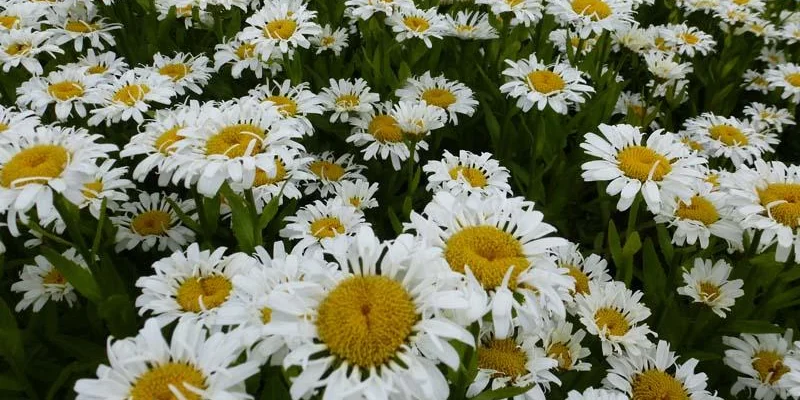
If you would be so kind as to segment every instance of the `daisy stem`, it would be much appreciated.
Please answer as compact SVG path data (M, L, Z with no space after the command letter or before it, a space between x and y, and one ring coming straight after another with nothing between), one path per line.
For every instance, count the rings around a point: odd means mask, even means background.
M634 199L629 211L627 224L625 237L627 238L630 237L636 226L637 218L638 220L639 209L642 197L640 194L637 194Z
M51 233L42 227L32 220L26 225L31 229L37 232L43 236L57 243L71 247L75 247L72 243L57 236Z

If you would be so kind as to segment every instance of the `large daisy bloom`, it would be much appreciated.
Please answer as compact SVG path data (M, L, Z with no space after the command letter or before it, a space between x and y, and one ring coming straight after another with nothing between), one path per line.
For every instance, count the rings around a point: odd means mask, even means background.
M582 176L585 181L610 181L605 191L611 195L621 195L616 208L621 211L628 210L640 190L650 212L657 213L661 206L663 195L674 196L686 201L691 198L692 192L688 185L702 178L702 172L697 168L707 161L694 154L671 133L659 130L650 134L642 144L644 136L638 127L625 124L613 125L600 124L598 128L603 137L593 133L587 133L584 141L580 146L590 155L601 159L587 162L582 165L583 172Z
M414 3L413 0L346 0L345 5L353 17L358 19L367 20L375 14L380 13L390 16L397 10L401 8L414 7Z
M295 248L304 249L308 248L317 249L321 247L322 242L328 239L338 237L351 237L359 231L361 227L370 225L364 219L364 215L348 203L343 203L337 199L330 199L325 202L318 200L311 204L305 206L297 211L296 215L285 218L286 226L280 232L280 236L292 240L300 240L295 244Z
M725 351L724 363L728 366L741 374L731 389L731 393L735 395L746 389L752 397L758 400L771 400L777 397L784 399L788 397L788 389L785 381L790 368L784 363L790 355L790 351L793 331L788 329L783 335L775 334L742 334L738 337L722 337L723 343L731 348Z
M790 99L795 104L800 103L800 65L792 63L778 64L773 68L765 70L765 78L770 86L770 90L781 89L781 97L785 99Z
M432 47L431 38L441 39L447 32L448 26L445 19L438 11L436 7L425 10L416 8L416 6L399 8L386 19L386 24L392 27L392 31L396 33L396 40L399 42L415 38L422 40L428 48Z
M175 93L172 82L168 77L153 72L143 68L137 68L126 72L110 82L99 85L93 102L99 107L91 110L92 115L88 121L89 125L97 125L104 121L108 127L113 123L132 119L141 124L144 120L144 113L151 109L154 103L169 104Z
M460 82L447 80L443 75L434 77L433 78L428 70L422 76L409 78L404 87L398 89L394 92L400 101L419 102L423 101L429 105L436 106L448 112L450 119L454 124L458 124L457 114L464 114L470 116L474 113L478 103L474 98L473 91L468 87Z
M211 76L212 69L209 65L209 58L203 55L195 56L189 54L181 53L177 53L172 57L168 57L156 52L153 62L153 69L159 74L167 77L172 81L174 89L178 95L184 95L187 90L197 94L202 93L202 87L207 84Z
M724 117L715 115L711 113L703 113L698 117L687 120L684 124L687 134L702 146L706 154L711 157L722 157L730 159L736 167L744 163L751 164L756 160L760 159L762 155L773 151L772 145L777 144L777 139L772 137L763 135L755 131L751 125L734 117Z
M78 116L85 117L87 113L85 103L92 98L92 94L96 89L102 78L96 75L87 75L80 68L67 69L51 71L46 77L33 77L20 85L17 89L17 104L21 107L26 107L34 110L41 116L50 104L55 104L55 115L60 120L66 120L71 114L73 109Z
M391 102L377 103L372 111L360 114L356 117L348 120L353 126L351 135L345 140L359 147L364 147L361 151L364 160L369 160L375 158L390 160L392 167L396 170L400 170L403 162L411 156L411 152L396 118L392 114L393 105ZM416 140L414 146L414 162L419 159L418 150L427 150L428 144L423 140Z
M561 25L573 27L583 38L587 38L591 33L600 34L604 31L613 32L633 22L632 9L633 2L624 0L555 0L548 3L547 9L548 13L552 14Z
M563 61L548 65L539 61L534 53L527 58L518 61L504 60L510 66L502 72L511 80L500 87L500 91L510 97L517 98L517 106L524 111L528 111L535 105L540 111L549 105L556 113L567 114L570 106L581 104L589 94L594 92L593 88L585 83L580 71L570 66L568 62Z
M262 59L269 59L276 50L286 54L296 47L309 48L311 44L308 38L321 34L321 27L312 20L316 17L316 11L307 10L307 3L301 0L281 0L265 2L262 8L246 20L248 26L241 33L240 39L253 44L257 52L261 55Z
M237 362L243 350L243 340L238 332L225 333L219 332L211 334L199 323L188 318L180 320L173 331L169 343L163 336L157 321L153 319L146 321L144 327L135 337L109 342L107 348L109 365L102 364L97 368L97 379L79 379L75 385L78 400L98 400L211 399L246 400L252 397L245 392L244 380L260 371L256 361Z
M381 243L370 229L366 228L358 232L353 240L326 242L325 249L342 273L307 277L302 280L285 284L269 293L266 304L271 310L271 321L265 327L266 331L302 341L290 350L283 362L284 368L299 367L302 372L292 381L290 392L294 399L306 397L323 388L326 398L344 398L345 394L357 397L370 396L376 399L446 399L449 394L447 381L437 365L441 362L452 370L460 364L458 354L449 342L453 339L472 346L474 339L466 329L445 317L445 311L467 307L459 276L448 269L438 256L436 249L428 247L409 235L401 235L392 242Z
M194 211L195 205L192 199L181 201L175 192L167 196L166 194L140 192L137 201L122 204L120 208L123 214L111 217L111 221L118 227L116 238L116 251L129 250L141 245L142 250L147 251L154 247L159 251L163 251L168 248L172 251L178 251L185 245L193 240L195 235L193 231L182 224L177 213L166 199L171 200L179 206L181 212L188 215Z
M742 279L728 280L732 267L724 260L713 261L696 258L692 270L683 272L683 279L686 286L679 287L677 290L679 294L691 297L695 303L702 303L711 308L713 312L725 319L725 314L735 303L735 299L745 294L741 289L744 284Z
M20 280L10 286L11 291L20 293L24 295L15 308L16 313L31 307L33 312L39 312L48 301L60 302L65 300L69 307L78 300L74 288L54 265L41 254L33 258L34 264L24 265L20 274ZM61 255L88 271L87 264L74 248L70 248Z
M479 193L485 195L492 195L497 194L506 195L511 193L511 188L508 182L510 176L507 168L501 166L498 161L493 159L490 153L475 154L462 149L457 156L445 150L441 161L431 160L422 168L428 175L428 184L426 189L433 193L443 190L457 196L463 193Z

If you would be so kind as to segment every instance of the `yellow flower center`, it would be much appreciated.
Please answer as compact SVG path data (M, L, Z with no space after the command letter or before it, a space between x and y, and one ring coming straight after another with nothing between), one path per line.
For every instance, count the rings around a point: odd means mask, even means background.
M456 31L459 33L466 34L471 33L476 29L475 26L464 24L460 24L456 26Z
M630 329L630 324L621 312L612 308L604 307L598 309L595 313L594 318L596 323L601 330L605 331L605 336L624 336Z
M713 174L709 174L705 179L705 182L711 183L713 187L717 188L718 187L720 186L719 179L719 175L715 173L711 173Z
M95 31L97 28L97 24L92 24L88 22L80 20L70 20L66 22L64 29L71 32L82 33L87 33Z
M647 114L646 108L640 105L633 104L629 104L628 107L628 114L632 115L636 117L640 120L644 120Z
M276 158L275 161L276 171L275 176L271 177L267 175L265 171L258 169L256 171L253 186L258 187L275 184L282 181L286 179L287 173L285 166L282 160Z
M386 115L376 115L371 121L368 127L369 132L378 142L385 143L398 143L403 141L403 134L396 120L392 116Z
M206 143L206 155L223 155L231 158L242 157L260 153L262 149L262 143L266 135L262 129L254 125L245 123L246 124L237 124L224 127L217 133L208 139ZM248 153L248 148L254 140L255 142Z
M183 63L174 63L172 64L168 64L160 68L158 71L161 75L167 76L171 78L174 83L186 76L191 70L189 66Z
M398 354L413 332L413 328L419 318L413 299L406 289L398 282L383 276L353 276L342 281L328 293L319 305L316 326L320 339L334 355L358 367L369 368L387 363Z
M590 294L589 283L589 279L588 275L579 268L573 265L566 265L565 267L569 270L568 274L575 279L575 294Z
M505 0L505 3L511 7L513 8L514 7L522 3L523 3L524 0Z
M757 192L759 196L761 205L765 207L774 202L780 202L770 207L769 212L773 219L782 224L790 227L794 229L800 225L800 184L794 183L773 183L768 185L763 189L758 189Z
M560 342L557 342L550 345L547 350L547 356L558 361L558 365L560 369L567 370L572 367L573 363L572 355L568 346L564 343Z
M96 198L102 192L103 188L103 184L101 180L95 180L84 184L84 189L83 187L82 193L86 199L92 199Z
M272 311L269 307L263 307L260 311L260 318L262 322L262 323L266 324L270 322L271 321Z
M130 400L201 400L201 396L188 389L187 386L199 389L207 388L206 380L202 372L195 367L187 363L177 362L167 362L167 363L153 367L137 378L129 394ZM176 396L175 392L180 393L180 397Z
M171 226L171 217L168 212L160 210L148 210L134 217L131 222L131 229L136 233L142 236L155 235L162 236Z
M128 84L117 90L113 96L112 100L115 102L124 104L128 106L132 106L138 102L143 100L146 94L150 92L149 86L142 84Z
M721 291L719 286L713 283L704 281L699 283L698 293L705 302L711 302L717 299L720 295Z
M549 70L540 70L538 71L533 71L527 75L527 83L529 87L537 92L544 94L548 94L554 92L564 89L565 83L561 76Z
M361 199L358 197L352 197L349 199L349 203L354 207L359 208L361 204Z
M423 32L427 31L430 27L430 23L425 19L421 17L413 16L408 16L403 19L404 23L409 30L416 32Z
M17 16L3 15L4 16L0 16L0 26L1 26L7 29L11 29L17 26L19 19Z
M64 101L82 96L84 92L84 87L80 83L73 81L64 81L56 83L50 84L47 89L49 94L53 97L59 100Z
M760 380L765 383L774 384L786 373L791 369L783 364L783 357L776 352L771 350L760 350L753 355L752 367L758 372Z
M439 107L445 109L456 102L456 98L454 94L448 90L437 88L431 88L424 91L421 96L422 98L427 104Z
M49 272L42 277L42 283L46 285L63 285L67 282L65 277L55 268L51 268Z
M337 107L347 110L351 110L357 107L360 103L360 99L358 95L352 94L343 94L336 98L335 102Z
M320 41L321 46L325 47L333 45L335 42L335 38L331 36L324 36Z
M712 138L721 142L728 146L741 146L746 145L750 142L740 129L726 124L716 125L709 128L709 133Z
M19 55L23 56L29 52L31 48L31 45L27 43L12 43L6 47L5 51L8 55L13 56Z
M488 342L481 345L477 350L478 360L478 368L497 371L504 376L515 378L526 374L527 370L526 366L527 360L527 356L514 339L493 339Z
M345 227L337 217L323 217L312 222L310 228L311 234L318 239L329 238L345 233Z
M688 32L685 32L680 34L680 38L686 43L692 45L697 44L700 40L698 36L692 33Z
M298 107L297 103L289 97L278 95L273 95L268 97L263 101L268 101L273 103L280 113L284 116L292 116L296 115Z
M702 151L703 147L699 142L692 140L688 138L681 138L681 142L687 146L691 149L697 151Z
M291 37L294 33L297 27L296 21L289 19L279 19L268 22L264 30L264 36L274 39L278 39L285 40Z
M589 16L595 21L604 19L611 15L612 11L608 4L601 0L572 0L571 4L573 11L581 15Z
M87 68L87 72L90 74L101 74L107 71L108 70L107 66L106 66L98 64L97 65L89 66L91 67Z
M631 399L640 400L688 400L690 399L682 383L678 381L675 377L663 371L656 369L650 369L639 374L634 377L631 385Z
M50 179L60 176L68 164L70 155L66 149L59 145L47 145L43 144L30 147L21 151L12 157L2 168L0 172L0 184L5 187L10 188L17 188L32 183L45 184Z
M341 166L335 163L323 160L318 160L309 164L309 168L317 177L331 181L337 181L346 173L345 169Z
M197 313L205 309L212 309L217 307L223 303L228 297L232 288L232 283L228 278L222 275L211 275L204 277L191 277L182 282L176 293L176 301L184 311L193 312Z
M761 77L762 76L757 76L750 82L753 84L759 86L768 86L768 83L765 78Z
M250 43L243 43L234 51L239 59L242 60L253 57L255 53L255 45Z
M517 275L529 267L529 263L523 252L522 244L512 235L494 226L471 226L462 229L451 236L447 241L445 246L444 255L452 270L461 273L465 273L465 267L468 266L478 281L482 284L485 289L493 289L501 285L504 277L510 267L514 266L509 283L510 288L515 288L517 284Z
M454 180L458 179L459 175L465 179L472 187L480 188L484 188L487 184L487 179L483 172L479 169L473 167L457 166L449 171L450 178Z
M800 73L792 73L785 76L785 80L790 84L795 87L800 87Z
M623 149L617 154L618 165L623 174L630 178L639 180L643 182L648 180L652 171L652 181L661 181L672 169L670 161L664 156L645 146L631 146Z
M675 213L678 218L697 221L707 226L716 223L720 218L718 211L712 202L701 196L696 195L691 198L691 204L689 205L682 201L679 201L678 207Z
M155 148L160 152L165 155L170 155L175 151L171 147L181 138L178 134L179 130L184 127L177 125L164 132L158 137L154 143Z

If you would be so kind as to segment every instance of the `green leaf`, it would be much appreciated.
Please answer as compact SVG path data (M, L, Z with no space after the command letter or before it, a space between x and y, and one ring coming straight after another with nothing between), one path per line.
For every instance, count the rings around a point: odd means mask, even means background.
M23 385L19 381L16 377L9 374L4 373L0 373L0 390L19 392L25 390Z
M244 200L230 188L226 183L220 189L232 211L232 228L238 244L241 251L250 254L254 252L255 247L254 224Z
M169 204L172 211L174 211L184 225L196 232L202 232L202 228L195 220L188 216L174 200L166 196L164 198Z
M616 266L622 263L622 259L623 257L621 244L618 232L614 223L613 220L609 220L608 231L608 239L609 251Z
M134 304L126 294L117 294L109 297L98 306L98 312L103 319L107 322L112 335L116 337L125 337L136 333L138 326Z
M0 352L9 364L16 365L20 367L24 364L24 349L20 331L13 313L4 300L0 297Z
M783 333L785 329L767 321L757 320L734 320L721 329L726 332L743 333Z
M522 387L511 386L499 389L487 391L473 397L469 400L491 400L506 399L511 398L515 396L520 395L525 393L531 389L533 385L530 385Z
M647 238L644 243L642 272L645 295L649 298L654 305L658 305L666 296L666 291L667 277L659 261L655 248L651 239Z
M49 247L42 247L41 251L45 257L66 279L77 291L92 302L99 302L102 298L99 286L90 271L80 266L74 262L68 259L60 253Z
M388 216L391 224L396 234L398 234L402 232L403 228L402 224L396 214L396 213L392 207L388 208Z

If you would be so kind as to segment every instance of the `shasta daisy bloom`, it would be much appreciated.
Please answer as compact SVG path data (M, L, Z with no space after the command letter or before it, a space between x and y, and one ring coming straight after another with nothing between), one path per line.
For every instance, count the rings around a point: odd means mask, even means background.
M604 381L605 387L615 389L623 392L634 399L680 399L703 400L722 400L706 390L707 377L705 373L695 373L698 360L691 358L683 363L679 364L674 352L670 351L668 342L661 340L642 354L611 355L607 360L611 367Z
M268 103L277 109L281 118L289 120L293 124L306 135L313 135L314 128L306 116L313 114L322 114L323 110L319 96L310 90L310 84L305 82L296 85L292 85L291 81L287 79L282 82L268 80L266 84L257 86L248 92L248 97L256 101Z
M497 160L492 159L492 153L483 153L479 155L463 150L456 156L445 150L441 161L430 160L422 169L428 174L428 183L426 190L435 193L441 190L445 190L456 196L462 193L479 193L485 195L492 195L496 194L507 195L511 193L511 188L508 182L510 176L507 168L501 166Z
M231 65L231 74L233 78L240 78L245 69L252 70L257 78L261 78L263 74L263 70L268 67L267 62L262 60L255 49L255 45L249 41L242 41L238 38L226 41L215 46L214 61L214 70L218 72L225 65Z
M240 39L255 45L255 51L259 53L263 59L268 59L276 49L285 54L295 47L310 48L309 38L321 34L321 27L313 21L317 13L307 9L307 3L301 0L280 0L278 1L264 3L263 7L245 21L249 26L245 27L241 33Z
M778 35L785 40L786 44L793 44L800 41L800 22L787 22L781 28L778 32Z
M587 162L582 165L583 172L582 176L585 181L610 181L606 189L607 193L613 196L621 195L616 208L621 211L627 210L640 191L650 211L656 213L661 208L662 196L674 196L687 201L691 198L692 192L688 185L701 179L703 174L697 169L707 161L694 154L671 133L659 130L651 133L643 144L643 135L637 127L625 124L613 125L600 124L598 128L603 137L593 133L586 134L585 140L580 146L590 155L601 159Z
M301 371L293 381L290 390L292 398L303 398L323 388L326 396L338 396L346 392L353 397L371 396L377 399L420 399L445 400L449 394L448 384L441 370L437 366L440 362L454 370L458 368L460 360L450 341L455 340L473 346L475 341L469 331L444 316L455 310L467 307L459 276L447 269L434 249L425 246L410 235L401 235L391 242L380 243L370 228L361 229L352 240L333 240L325 243L325 249L340 272L309 276L300 281L290 282L272 291L267 298L267 306L272 310L270 322L264 330L297 341L285 358L283 368L299 367Z
M607 270L607 262L596 254L592 254L588 257L584 258L580 252L577 244L569 242L565 245L561 246L555 248L551 257L558 267L566 269L569 275L574 281L574 288L571 292L573 295L589 293L589 282L593 282L601 284L611 281L612 279Z
M629 400L628 396L618 391L614 390L587 388L582 393L575 390L570 391L566 400Z
M716 43L712 36L702 31L695 27L687 25L685 23L678 25L670 25L664 30L666 42L673 46L677 53L690 57L694 57L698 53L704 56L715 51Z
M779 64L765 71L764 76L770 86L770 91L781 90L781 98L788 99L795 104L800 103L800 65L792 63Z
M172 251L178 251L185 245L194 240L194 232L182 224L177 213L166 199L168 198L179 206L181 213L189 215L194 211L195 205L193 200L181 200L175 192L169 195L154 193L139 192L138 201L125 203L120 206L121 215L111 217L111 221L118 227L116 238L116 251L130 250L140 245L144 252L154 248L161 252L168 248Z
M159 74L167 77L172 81L174 89L178 95L184 95L186 89L197 94L202 93L202 87L206 85L210 79L212 69L208 66L209 60L205 55L195 56L189 54L181 53L177 53L172 57L166 57L157 52L154 57L153 69Z
M766 94L770 91L770 84L766 79L764 74L755 70L747 69L742 77L743 81L742 86L746 90L753 91L757 91Z
M397 10L401 8L414 7L414 3L413 0L346 0L345 5L353 17L358 19L367 20L372 17L375 13L382 13L387 16L391 16Z
M261 170L257 170L253 181L251 185L245 185L241 183L231 182L231 188L238 193L245 193L246 187L251 189L253 194L257 211L261 212L264 206L276 196L280 195L279 204L283 204L283 199L301 199L303 195L300 190L302 183L313 178L313 175L306 171L306 165L314 159L301 154L299 150L287 147L280 147L267 151L274 158L274 171L268 172Z
M485 13L472 11L468 12L460 11L454 17L449 14L445 14L445 20L449 28L447 32L451 36L466 40L485 40L494 39L499 37L497 30L489 24L489 16Z
M726 261L721 259L717 261L696 258L692 269L683 273L683 280L686 285L678 288L677 292L682 295L691 297L695 303L702 303L710 307L714 313L725 319L725 314L735 303L736 298L745 295L741 289L744 283L742 279L728 280L732 268Z
M73 68L52 71L45 77L39 77L35 76L20 85L17 89L17 104L21 107L27 107L42 115L50 104L55 104L55 115L60 120L66 120L74 109L76 114L81 117L86 117L86 111L85 102L91 100L98 84L102 79L94 75L86 75L81 69Z
M103 121L109 126L113 123L132 119L141 124L144 120L144 113L150 110L154 103L169 104L175 93L171 80L167 77L142 68L136 68L126 72L121 76L107 83L99 85L95 94L93 102L99 107L91 110L92 115L88 121L89 125L97 125Z
M436 7L425 10L414 7L403 7L396 9L391 16L386 17L386 24L390 26L396 35L396 40L399 42L416 38L422 40L428 48L432 47L431 38L441 39L447 32L448 26L445 19L438 11Z
M592 36L582 39L574 32L567 29L555 29L548 35L548 40L553 43L564 56L569 55L568 46L569 46L574 54L580 54L585 55L591 52L597 42L597 37Z
M517 0L513 1L497 0L476 0L476 4L485 4L490 6L493 14L500 16L504 13L512 13L513 17L510 22L512 26L521 25L528 27L540 21L542 17L542 13L544 6L541 0Z
M109 159L105 159L92 175L92 179L85 183L82 190L84 201L80 206L87 208L94 217L99 219L103 202L106 201L106 207L111 210L118 210L118 202L126 202L129 198L125 191L136 186L129 180L124 178L128 171L127 167L122 167L114 168L115 160Z
M19 29L31 28L35 30L40 30L43 20L47 13L49 7L37 2L14 2L6 1L3 5L3 9L0 13L0 31L5 31Z
M431 132L444 126L447 121L447 114L443 109L420 102L410 102L400 101L393 105L392 110L390 114L397 123L403 137L413 142L424 140Z
M442 75L433 78L428 70L422 76L409 78L404 87L396 90L395 94L400 101L415 102L424 102L429 105L441 108L449 114L450 119L454 124L458 124L457 114L464 114L468 116L472 116L478 104L471 89L462 83L448 80Z
M657 112L656 107L646 104L641 95L642 94L624 91L620 93L620 94L614 108L614 114L621 114L627 117L627 120L638 126L642 126L647 119L654 117ZM654 122L650 124L650 128L657 128L657 123Z
M795 125L793 115L786 109L775 106L769 106L762 103L754 102L742 109L745 116L749 116L753 127L759 132L770 131L783 132L784 126Z
M333 52L335 56L339 56L342 50L348 46L347 40L348 40L346 28L338 28L334 30L332 28L329 24L325 24L319 34L310 38L310 42L317 48L316 54L319 54L325 51L329 50Z
M548 105L556 112L560 114L567 114L569 106L583 103L590 93L595 92L592 87L588 86L578 70L573 68L565 61L558 61L553 64L547 65L539 61L534 53L527 58L518 61L504 60L510 67L504 70L502 74L511 79L500 87L500 91L510 97L517 98L517 106L526 112L536 105L537 109L541 111Z
M614 51L620 51L623 47L637 54L642 54L643 52L651 47L653 40L650 30L642 28L636 23L628 24L610 33L614 43L613 47Z
M592 366L588 363L581 360L591 354L589 349L581 346L581 342L585 336L586 332L582 329L578 329L573 332L573 327L572 323L562 321L558 321L549 326L540 333L542 341L542 346L546 351L547 357L554 359L558 362L557 368L561 371L588 371Z
M736 118L719 116L712 113L703 113L698 117L684 121L684 128L704 148L707 155L711 157L722 157L730 159L736 167L745 164L750 164L759 159L762 155L773 151L772 145L777 143L777 139L757 133L751 125Z
M76 52L82 52L84 45L84 40L88 42L89 47L95 48L101 50L105 48L106 44L112 47L116 44L113 36L111 32L122 28L122 24L107 23L104 18L98 17L97 8L93 7L71 7L63 16L56 13L51 14L48 24L52 26L48 31L53 34L52 43L58 46L62 46L72 41Z
M56 267L42 255L38 255L33 258L34 264L23 265L20 275L20 280L10 286L11 292L22 293L23 297L15 307L15 312L20 312L32 306L33 312L39 312L48 301L60 302L65 300L70 308L77 300L77 296L73 287ZM88 271L88 266L82 257L78 254L74 248L70 248L61 254L66 258L82 268Z
M193 243L184 251L176 251L171 255L153 263L153 275L140 277L136 282L136 286L142 290L142 294L135 300L140 316L148 313L163 327L184 316L198 319L209 326L217 325L215 319L223 304L230 299L233 286L232 280L235 276L248 274L251 270L262 267L254 258L243 253L236 253L226 256L226 247L216 248L213 252L208 250L201 251L197 243Z
M549 235L555 232L554 227L541 221L544 216L533 208L533 203L519 197L507 198L503 195L484 196L476 195L456 197L446 192L438 192L425 208L422 215L412 211L406 230L413 230L430 246L438 248L452 270L467 276L468 290L483 293L488 292L490 296L488 305L481 314L491 311L496 337L505 338L510 335L513 321L517 321L527 329L532 329L551 317L564 319L566 314L565 303L570 298L569 290L573 288L573 283L566 270L557 267L547 256L553 248L567 243L564 239Z
M55 53L63 53L63 50L51 42L52 34L48 31L35 31L30 28L8 30L0 36L0 63L2 63L2 70L7 73L21 64L25 69L33 75L42 75L43 69L37 57L39 55L45 53L55 58Z
M789 395L797 397L800 396L800 341L796 341L792 349L784 361L785 366L789 368L789 372L786 373L782 381L784 383L784 387L788 390Z
M644 322L652 313L641 301L643 293L639 291L633 292L627 288L623 282L614 281L605 283L593 282L588 283L589 293L576 295L577 313L581 322L590 334L598 336L601 342L603 354L621 353L623 349L629 355L637 359L642 359L646 352L652 345L648 336L654 334Z
M348 121L353 127L351 135L345 140L363 148L362 153L363 158L367 161L374 158L390 159L392 165L395 170L401 170L401 164L410 157L411 153L397 120L392 114L393 103L389 102L377 103L372 111L362 113ZM419 159L418 150L427 150L428 146L424 140L416 140L414 144L414 161Z
M344 180L336 183L333 190L335 198L345 204L349 204L361 211L372 208L378 207L378 201L373 197L378 189L378 183L371 183L364 179L360 179L354 181Z
M168 18L171 8L175 7L175 18L183 21L184 27L189 30L194 24L194 12L197 11L200 22L206 25L211 25L213 22L213 16L206 8L208 3L197 0L155 0L154 3L155 8L158 13L157 19L162 22Z
M27 222L26 213L35 207L38 218L43 221L56 212L53 202L54 193L58 193L74 204L81 204L83 197L81 190L96 168L96 163L100 160L108 158L109 154L117 149L115 145L97 143L101 135L91 135L83 128L66 128L50 125L40 127L24 136L12 132L8 142L0 147L0 207L7 215L8 227L12 235L18 236L17 220L18 216L23 223Z
M674 60L674 56L669 53L664 53L657 51L651 51L643 55L649 71L656 79L658 83L675 82L683 79L694 70L691 63L680 63Z
M319 190L321 197L327 197L335 188L335 184L340 182L347 181L363 180L367 178L360 173L366 168L353 162L354 158L352 154L346 154L336 157L330 150L317 155L311 155L312 159L307 165L307 171L311 179L305 183L305 194L309 195Z
M553 15L562 26L570 26L578 32L581 38L587 38L591 33L600 34L604 31L612 32L624 27L633 21L632 12L632 2L623 0L555 0L548 3L547 10L549 14Z
M78 400L200 399L220 399L243 400L251 398L245 391L244 380L259 372L259 364L255 361L237 362L243 351L243 339L240 332L216 332L211 334L197 321L187 318L177 322L169 342L163 337L158 321L151 319L146 321L142 330L134 337L113 341L109 340L107 348L109 365L102 364L97 368L97 379L80 379L74 384Z
M85 73L99 76L102 78L107 78L116 77L121 75L128 70L128 65L122 57L118 58L114 52L108 52L96 54L94 49L89 48L85 55L79 58L76 64L81 67L85 67Z
M5 107L0 104L0 143L5 143L10 141L14 141L17 136L25 137L32 135L34 131L40 124L39 117L33 111L23 109L19 110L15 107Z
M366 81L361 78L351 81L344 79L335 80L330 78L330 87L323 88L319 95L323 108L334 113L329 118L332 123L337 121L348 122L349 118L357 114L366 113L370 112L373 108L373 104L379 102L380 98L378 94L372 92Z
M790 328L782 336L778 334L742 334L738 337L723 337L721 341L731 349L725 350L724 364L741 374L731 389L731 394L736 395L746 389L749 395L758 400L771 400L777 397L784 399L788 397L787 376L791 369L785 363L790 355L791 342L793 333Z
M301 208L294 216L289 216L285 218L286 225L279 233L281 237L292 240L299 240L294 247L300 249L319 249L324 240L339 237L353 237L361 227L370 225L365 221L363 213L354 207L337 199L330 199L325 202L318 200Z

